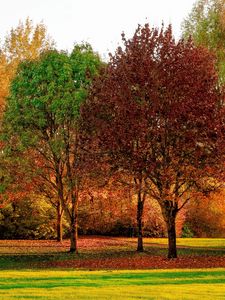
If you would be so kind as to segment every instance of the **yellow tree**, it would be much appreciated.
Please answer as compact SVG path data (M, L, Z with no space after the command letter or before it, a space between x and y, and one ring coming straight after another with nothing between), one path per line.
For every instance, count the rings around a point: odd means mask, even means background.
M10 85L17 72L17 68L20 63L25 60L29 60L29 61L37 59L43 51L48 50L54 48L54 43L47 33L47 29L43 23L41 23L34 25L31 19L27 18L24 23L20 22L16 28L12 28L10 32L3 38L3 42L0 47L0 121L1 123L5 107L6 99L9 94ZM6 163L3 152L1 152L0 163L0 173L4 174L3 178L13 177L13 176L5 170L10 168ZM15 162L12 163L13 169L15 166ZM13 172L13 175L16 176L15 172Z
M7 62L6 57L2 51L0 53L0 115L2 115L3 110L5 102L5 99L7 95L9 83L9 76Z
M48 36L46 26L42 23L34 25L31 19L27 18L24 23L20 22L16 28L12 28L8 35L6 36L0 51L0 101L1 111L4 109L5 99L8 95L9 87L10 83L14 76L16 72L18 64L22 61L27 59L29 60L33 60L37 59L42 51L54 48L54 43L52 39Z

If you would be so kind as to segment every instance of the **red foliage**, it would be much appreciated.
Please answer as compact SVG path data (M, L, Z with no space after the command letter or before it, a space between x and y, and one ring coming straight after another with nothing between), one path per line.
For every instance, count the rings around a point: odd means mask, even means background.
M147 23L144 27L139 26L132 39L127 40L123 34L124 50L119 47L115 55L111 55L110 62L104 74L96 80L89 100L83 108L82 113L88 132L98 140L100 148L109 155L110 161L115 168L119 168L135 178L137 194L140 200L140 212L143 207L145 195L150 194L160 205L167 228L170 242L169 257L176 257L175 232L175 219L178 212L189 199L191 191L201 188L205 183L205 178L213 177L219 177L224 156L224 139L223 107L220 102L224 100L222 95L218 90L218 77L214 66L215 60L213 55L203 48L195 46L191 40L175 42L170 25L166 30L151 29Z
M24 168L23 159L22 155L18 154L13 160L11 159L5 159L4 157L3 163L3 167L4 175L2 179L3 183L5 187L4 191L0 195L1 207L3 207L12 202L19 201L23 199L33 191L33 187L34 185L31 178L27 175L27 170Z

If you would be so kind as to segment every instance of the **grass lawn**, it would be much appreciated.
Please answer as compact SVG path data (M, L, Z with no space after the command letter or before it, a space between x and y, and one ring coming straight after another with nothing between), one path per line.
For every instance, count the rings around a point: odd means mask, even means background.
M5 271L1 271L0 282L0 299L8 300L15 299L54 299L58 300L67 299L200 299L225 299L225 269L195 269L191 270L159 270L133 271L129 270L117 271L91 271L57 270L41 270Z
M177 238L177 246L181 246L203 248L224 248L225 250L225 238ZM158 244L167 245L168 242L166 238L149 238L145 239L144 237L144 242L146 245L154 243Z
M56 300L69 299L198 299L225 299L225 239L178 239L178 248L179 258L175 260L166 260L167 244L167 239L154 239L148 238L144 239L145 253L136 253L136 239L130 238L88 237L83 237L79 239L79 254L68 254L69 240L58 243L54 241L20 241L0 240L0 300L23 299L52 299Z

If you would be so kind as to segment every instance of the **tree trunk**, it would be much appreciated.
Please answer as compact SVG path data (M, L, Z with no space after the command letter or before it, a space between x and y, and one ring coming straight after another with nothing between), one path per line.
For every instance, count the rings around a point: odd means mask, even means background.
M163 216L167 227L168 239L168 257L169 259L173 258L177 258L176 236L176 218L178 210L177 208L177 204L175 203L172 202L174 201L165 200L160 204L161 206Z
M143 244L143 212L144 202L141 198L141 191L139 191L138 194L137 212L137 221L138 237L137 250L138 252L142 252L144 251Z
M59 168L59 164L57 159L55 156L56 174L56 179L55 177L56 183L58 196L57 205L57 240L58 242L62 242L63 231L62 226L62 220L64 209L63 205L64 203L64 190L63 186L62 175Z
M57 240L58 242L62 242L63 236L62 220L63 214L62 208L60 203L58 203L57 208Z
M70 253L78 253L77 241L78 239L78 199L73 194L72 199L72 205L71 222L71 228L70 245Z
M177 258L177 254L176 239L176 232L175 221L175 217L170 217L169 221L167 223L168 241L168 258Z

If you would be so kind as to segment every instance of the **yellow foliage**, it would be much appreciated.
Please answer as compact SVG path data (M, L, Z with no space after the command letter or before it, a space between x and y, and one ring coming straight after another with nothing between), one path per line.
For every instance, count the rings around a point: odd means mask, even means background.
M0 114L4 110L5 102L6 97L8 96L10 83L14 76L16 72L18 66L21 61L26 60L33 60L37 59L42 51L51 49L54 47L54 43L51 38L47 34L47 30L44 24L42 23L35 25L33 23L28 17L24 23L20 22L16 28L12 28L9 34L5 38L4 42L0 51Z

